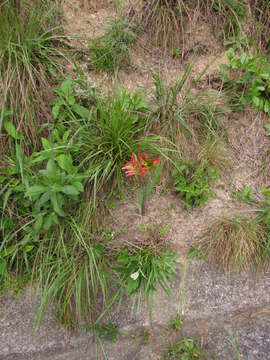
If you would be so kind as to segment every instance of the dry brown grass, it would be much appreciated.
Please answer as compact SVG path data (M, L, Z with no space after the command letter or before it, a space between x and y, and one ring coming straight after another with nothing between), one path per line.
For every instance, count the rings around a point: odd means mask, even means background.
M129 16L130 20L136 22L142 30L148 33L155 44L155 45L160 46L166 51L175 47L181 46L183 42L184 38L183 18L185 17L184 4L182 0L142 0L135 6L131 5L129 9Z
M242 19L245 19L247 15L247 5L245 1L239 0L230 1L226 0L145 0L135 1L130 0L131 4L128 11L130 20L136 22L143 31L149 34L151 39L157 46L161 46L165 51L176 49L180 50L180 54L184 57L184 49L194 35L194 31L189 29L194 29L201 23L209 24L215 37L223 39L232 36L236 36L242 27Z
M217 265L223 270L231 272L238 272L249 269L252 265L261 268L264 264L263 252L267 243L267 235L262 226L254 219L250 219L241 217L227 218L224 217L215 221L207 232L203 236L201 242L201 250L206 254L209 261Z

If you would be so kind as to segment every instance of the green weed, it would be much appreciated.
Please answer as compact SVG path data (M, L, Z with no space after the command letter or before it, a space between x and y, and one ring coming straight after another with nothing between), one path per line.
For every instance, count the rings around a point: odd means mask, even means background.
M191 207L205 204L209 198L213 198L214 194L210 187L214 183L218 176L218 173L212 168L206 168L202 167L191 160L187 159L181 162L177 162L174 171L173 170L174 187L176 191L181 197L183 199L185 208L187 209Z
M201 347L196 344L194 338L190 339L184 338L184 339L176 344L170 346L169 350L164 359L173 360L182 360L186 359L191 360L201 359L206 359L206 354L201 348Z
M147 303L150 309L153 302L154 293L160 285L169 294L171 290L169 282L170 278L176 273L176 254L169 250L163 249L157 250L152 246L146 245L142 247L132 244L130 244L129 248L120 250L117 255L117 270L121 276L121 283L125 284L125 289L127 294L134 297L136 300L136 295L142 291L144 292Z
M233 200L234 202L245 203L251 205L257 202L256 201L254 198L254 191L250 186L246 185L245 185L240 189L242 190L235 189L233 192Z
M257 110L261 110L268 114L270 113L270 66L267 58L263 55L254 53L252 56L247 52L242 51L238 56L232 48L226 52L227 57L230 61L230 65L223 64L221 68L221 74L226 87L232 94L232 105L237 108L243 108L250 104Z
M241 360L242 359L242 355L239 348L239 345L235 338L231 332L229 332L229 340L232 346L232 348L236 357L237 360Z
M206 260L207 257L205 253L204 253L199 245L193 245L189 250L187 254L187 259L199 259Z

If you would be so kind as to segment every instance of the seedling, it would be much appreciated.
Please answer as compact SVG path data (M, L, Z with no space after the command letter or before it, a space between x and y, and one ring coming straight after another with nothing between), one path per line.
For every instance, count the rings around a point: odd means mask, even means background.
M169 322L169 328L170 328L177 331L181 331L182 329L182 325L183 325L182 321L182 317L180 313L179 313L176 315L172 316Z

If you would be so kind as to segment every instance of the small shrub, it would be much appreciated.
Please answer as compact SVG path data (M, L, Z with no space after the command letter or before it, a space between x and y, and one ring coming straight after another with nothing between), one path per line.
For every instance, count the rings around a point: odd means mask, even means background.
M217 172L212 168L208 168L202 167L191 160L187 159L183 161L176 163L174 171L173 170L174 187L177 193L180 195L184 202L184 204L187 209L193 206L197 206L205 204L209 198L213 198L214 194L210 187L214 182L217 178Z
M123 19L117 19L112 21L104 35L105 36L94 38L96 39L91 40L89 47L90 51L90 60L88 64L90 69L96 69L100 71L106 71L113 72L117 69L127 67L130 63L129 47L135 40L136 36L134 30L127 20Z
M176 344L170 346L169 350L166 356L165 355L165 359L170 360L185 360L183 359L191 360L195 360L200 359L198 360L206 359L206 354L201 348L201 347L196 344L193 338L191 339L184 338L184 339Z
M268 238L264 228L257 219L235 218L231 219L223 218L215 221L204 235L202 239L201 249L207 256L208 260L216 264L221 268L227 271L239 272L249 268L254 264L257 268L265 264L264 257L265 250L268 246Z
M28 156L24 154L20 145L16 143L15 150L15 156L7 158L3 167L0 167L0 181L2 188L3 201L0 199L0 206L2 214L1 219L1 229L0 260L4 260L8 265L8 269L17 273L31 272L31 269L38 246L37 245L40 239L50 230L55 227L72 213L74 205L78 204L80 196L84 189L83 182L85 175L78 172L78 168L73 163L72 156L67 153L65 154L56 151L55 156L56 161L51 159L53 149L50 145L48 140L43 137L42 141L45 146L45 150ZM46 163L46 169L42 168Z
M231 47L226 53L227 57L230 61L230 65L222 65L221 70L222 77L226 86L233 94L232 98L233 102L232 101L233 106L242 108L250 104L257 110L260 110L270 114L270 65L268 59L264 56L260 54L256 54L251 55L247 52L241 52L239 57Z

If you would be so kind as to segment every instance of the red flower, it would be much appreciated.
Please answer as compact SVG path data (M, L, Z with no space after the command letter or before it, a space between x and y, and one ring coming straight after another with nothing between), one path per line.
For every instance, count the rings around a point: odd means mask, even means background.
M157 166L158 165L160 160L160 156L157 157L152 159L153 165L153 166Z
M149 159L145 153L140 154L139 152L136 158L134 152L131 157L131 160L127 163L125 165L122 169L125 170L125 175L128 177L136 175L142 176L146 173L150 171L152 168L157 166L160 160L160 157L152 158L154 159Z
M145 172L145 170L140 163L135 157L135 154L132 154L131 159L128 163L126 163L124 167L121 169L125 170L125 175L128 177L136 175L138 175L142 176Z

